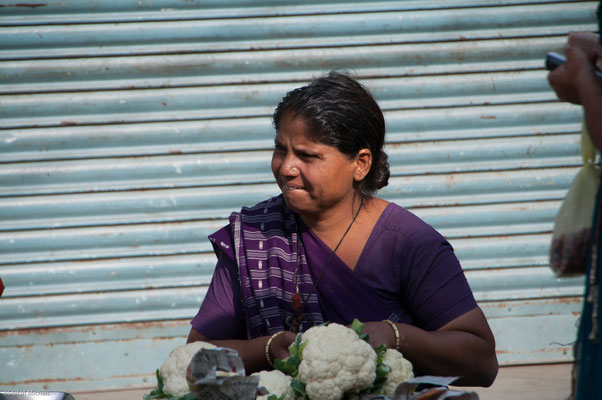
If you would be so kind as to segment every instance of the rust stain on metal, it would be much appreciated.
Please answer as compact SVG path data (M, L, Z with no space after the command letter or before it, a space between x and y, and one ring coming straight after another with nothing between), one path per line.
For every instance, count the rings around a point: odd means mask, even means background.
M488 116L480 116L480 118L485 120L496 119L496 116L492 115Z
M17 4L1 5L0 6L1 7L25 7L34 8L38 7L47 6L47 4L43 3L15 3Z
M66 329L56 328L28 328L26 329L20 329L5 331L0 331L0 337L11 336L29 335L33 334L38 335L42 335L53 334L59 332L66 331ZM87 329L81 330L85 332L92 330L94 327L87 327Z
M11 386L27 384L44 384L60 382L86 381L90 379L78 377L66 379L55 378L53 379L45 379L31 380L15 382L0 382L0 385L5 386Z
M184 323L188 323L188 320L183 319L179 320L161 321L131 322L118 324L94 325L71 327L55 327L31 328L8 330L0 330L0 338L12 336L31 335L35 335L37 336L71 332L79 332L86 333L103 330L106 331L113 331L116 329L128 329L145 330L149 328L161 328L173 326L178 326Z
M180 150L169 150L169 153L173 155L179 155L184 153Z
M538 303L538 301L520 300L514 301L499 301L487 303L486 306L489 308L493 307L498 308L511 308L518 307L524 305L528 305L531 303ZM545 304L570 304L581 303L582 299L579 297L556 297L558 298L540 299L538 300L545 300ZM497 270L503 270L502 268Z
M76 122L72 121L61 121L61 125L64 126L72 126L76 125Z
M32 380L13 382L0 382L0 386L15 386L27 384L42 384L46 389L48 384L53 384L59 382L72 382L76 381L79 382L90 381L89 378L76 377L74 378L67 378L59 379L61 378L45 379ZM147 378L153 374L138 374L124 375L119 375L109 377L114 378L120 379L127 378Z
M582 301L580 300L582 299L573 297L565 298L560 297L560 298L553 299L553 303L569 304L578 303Z

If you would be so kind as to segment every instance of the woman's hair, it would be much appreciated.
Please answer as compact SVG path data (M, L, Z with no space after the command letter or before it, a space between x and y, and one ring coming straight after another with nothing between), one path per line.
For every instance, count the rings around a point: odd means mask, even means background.
M289 91L276 108L273 117L273 125L277 131L283 119L301 117L314 135L313 139L321 143L333 146L351 158L355 157L362 148L368 148L372 154L372 165L368 174L360 184L358 190L364 196L370 195L388 184L389 172L388 158L383 149L385 133L385 122L381 109L367 89L347 74L333 71L327 75L316 79L308 85Z

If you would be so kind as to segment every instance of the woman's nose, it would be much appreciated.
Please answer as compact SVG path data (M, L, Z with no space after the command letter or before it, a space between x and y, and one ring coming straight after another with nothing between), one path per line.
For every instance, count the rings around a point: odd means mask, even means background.
M296 165L295 158L293 157L288 156L286 157L285 157L280 167L280 173L283 175L288 176L292 176L297 175L299 171L299 167Z

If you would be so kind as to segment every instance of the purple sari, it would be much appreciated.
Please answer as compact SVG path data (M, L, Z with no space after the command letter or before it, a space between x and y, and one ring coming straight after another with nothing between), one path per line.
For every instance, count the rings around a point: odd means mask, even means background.
M477 306L460 266L449 243L432 228L403 208L391 203L384 211L365 246L353 271L335 254L316 288L310 296L303 311L304 319L300 331L325 321L349 324L355 317L364 322L388 319L415 325L432 331ZM281 195L231 215L229 225L210 236L219 260L214 277L201 308L191 323L199 332L212 339L225 338L253 338L289 329L288 323L293 315L291 300L295 290L295 275L299 292L305 297L310 291L332 251L288 209ZM298 233L302 237L297 255ZM246 328L246 335L238 333Z

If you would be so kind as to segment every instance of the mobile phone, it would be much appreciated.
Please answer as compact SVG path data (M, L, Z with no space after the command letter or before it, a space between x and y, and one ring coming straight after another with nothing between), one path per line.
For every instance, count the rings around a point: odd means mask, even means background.
M566 63L566 57L556 52L548 52L546 56L545 65L547 70L551 71L565 63Z
M566 58L564 55L554 52L549 52L546 57L545 64L546 69L551 71L558 67L562 65L566 62ZM595 67L594 71L595 75L602 80L602 71Z

